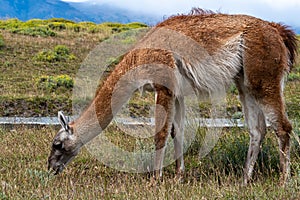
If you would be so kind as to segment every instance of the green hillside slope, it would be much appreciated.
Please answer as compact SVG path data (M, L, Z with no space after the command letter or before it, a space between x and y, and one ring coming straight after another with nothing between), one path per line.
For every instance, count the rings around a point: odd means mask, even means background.
M0 89L0 116L42 116L56 115L57 111L62 109L71 112L72 80L81 64L91 50L101 42L113 34L139 27L145 27L145 25L137 23L125 24L112 23L96 24L88 22L76 23L68 20L60 19L40 20L36 19L23 22L16 19L0 20ZM66 82L65 86L56 83L60 81ZM61 55L62 52L67 55ZM50 86L49 82L53 83Z

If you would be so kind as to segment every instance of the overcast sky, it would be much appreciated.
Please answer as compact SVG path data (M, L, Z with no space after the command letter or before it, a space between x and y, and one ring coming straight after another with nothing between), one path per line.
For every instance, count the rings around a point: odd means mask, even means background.
M279 22L283 22L288 25L300 27L300 0L63 0L68 1L79 2L86 1L97 2L101 4L106 3L112 4L124 8L129 9L146 13L151 13L156 14L161 16L174 14L181 13L186 13L193 7L198 7L215 11L220 11L223 13L239 13L252 15L260 18L272 21Z

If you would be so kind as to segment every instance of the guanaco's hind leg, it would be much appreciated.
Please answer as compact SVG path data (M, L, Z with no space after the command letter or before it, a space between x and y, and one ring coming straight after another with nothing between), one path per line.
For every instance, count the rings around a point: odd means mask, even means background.
M259 151L259 147L265 134L265 118L270 122L271 126L275 131L278 138L280 157L281 183L283 184L287 181L290 171L290 135L292 127L286 115L285 111L285 107L283 97L283 89L280 83L271 85L265 81L261 83L263 90L259 91L252 90L242 85L240 80L238 86L241 93L241 101L243 102L246 119L250 130L250 135L251 139L245 167L245 175L244 182L247 183L252 175L253 167L255 161L257 157Z
M175 115L171 132L171 135L174 140L175 155L176 163L176 174L178 178L182 178L184 171L184 166L183 149L184 129L184 118L185 114L184 99L183 97L177 97L175 103Z
M283 97L283 79L285 74L289 69L289 59L293 57L289 53L293 53L293 47L290 47L290 42L293 43L292 39L288 39L283 42L282 33L278 34L278 30L270 29L264 26L260 28L255 27L252 31L244 35L245 46L246 46L243 56L243 72L245 79L244 84L248 87L248 92L254 96L258 105L262 111L265 117L270 123L272 127L275 131L279 142L280 159L281 179L282 183L285 183L288 177L289 173L290 149L290 135L292 127L286 115Z
M158 178L162 176L162 172L166 141L171 131L173 121L175 112L174 113L175 102L175 98L168 89L164 88L156 88L157 96L156 100L155 119L155 148L156 152L154 164L155 174L155 178Z
M240 99L242 103L246 123L249 130L250 136L250 141L246 161L244 169L244 184L247 184L250 180L252 176L255 163L257 159L260 150L261 144L263 140L266 133L266 128L265 117L263 112L260 108L254 97L248 90L244 84L244 80L242 76L237 82L237 85L239 92Z
M281 182L283 185L286 183L290 173L290 134L292 130L292 128L291 124L288 119L285 112L285 108L283 100L282 94L283 93L279 92L277 97L272 98L270 97L265 97L262 101L262 108L264 112L264 113L271 125L271 126L274 130L278 139L279 147L280 160Z

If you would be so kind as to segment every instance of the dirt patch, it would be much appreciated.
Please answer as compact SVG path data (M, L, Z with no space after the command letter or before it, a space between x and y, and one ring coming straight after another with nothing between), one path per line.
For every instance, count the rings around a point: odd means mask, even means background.
M56 116L58 111L62 110L67 114L71 114L72 108L72 102L70 99L62 97L56 98L39 97L23 98L0 97L0 116L7 117L11 117L15 116L22 117L29 117L52 116Z

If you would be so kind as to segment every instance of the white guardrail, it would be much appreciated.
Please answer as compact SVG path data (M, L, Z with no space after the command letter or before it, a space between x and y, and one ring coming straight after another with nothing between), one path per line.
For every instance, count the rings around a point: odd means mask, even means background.
M57 119L57 117L0 117L0 125L59 125L59 123ZM244 127L245 125L244 120L238 119L218 118L214 119L206 118L197 118L193 120L192 121L193 124L197 124L202 127L217 127L221 128L232 127ZM154 118L116 118L113 122L119 123L123 125L134 126L151 126L155 125ZM72 120L76 118L76 117L71 116L69 120ZM186 123L192 123L188 121L187 121Z

